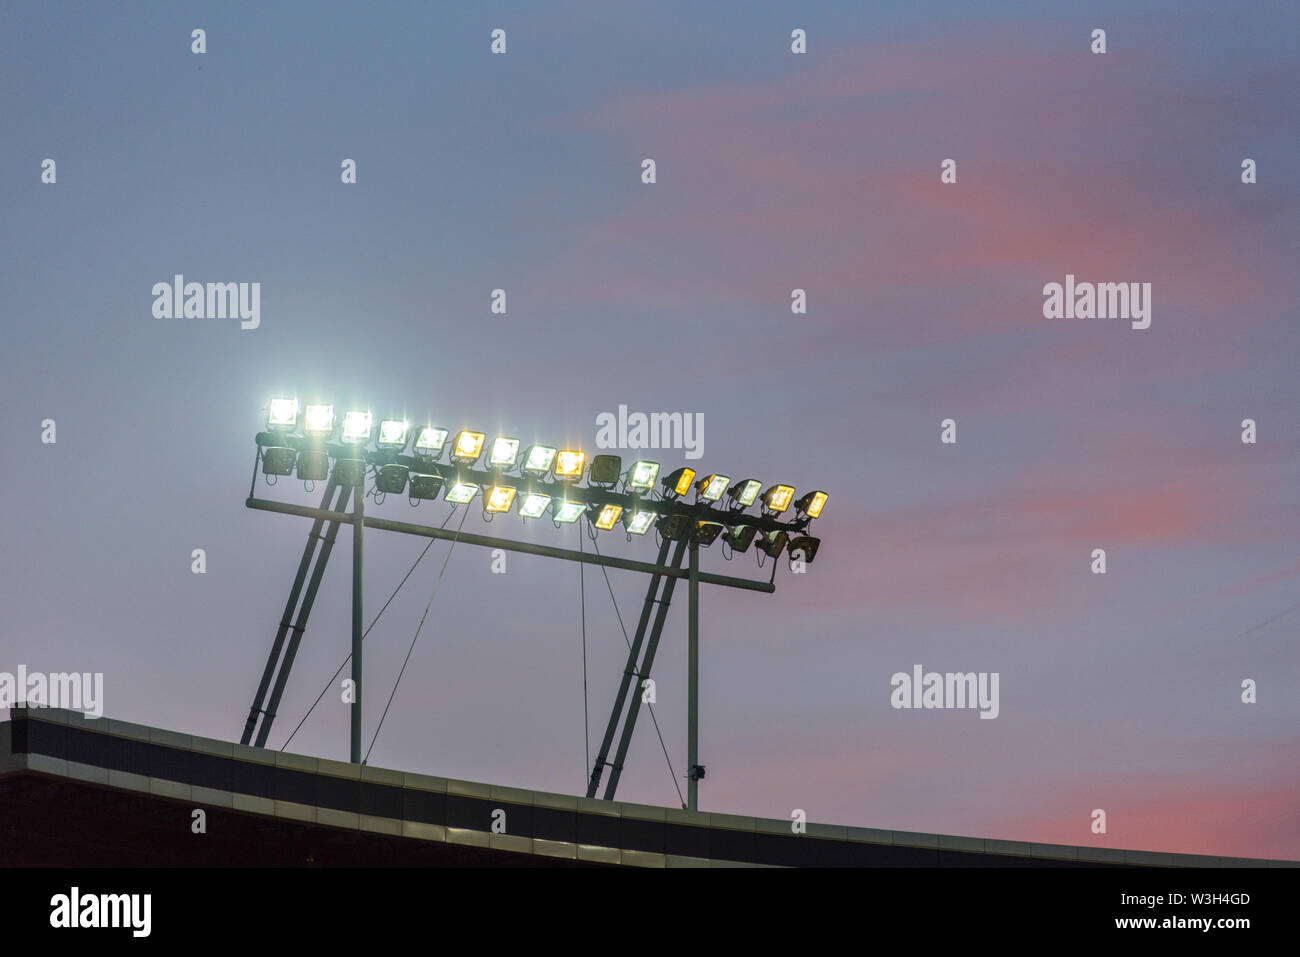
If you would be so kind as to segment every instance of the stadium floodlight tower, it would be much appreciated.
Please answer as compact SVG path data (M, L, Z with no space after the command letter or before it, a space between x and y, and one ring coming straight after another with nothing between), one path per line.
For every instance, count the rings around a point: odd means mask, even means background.
M609 721L588 781L587 797L594 797L607 767L610 771L603 798L613 799L642 702L635 686L649 677L677 580L688 582L688 705L687 808L698 809L698 783L706 773L698 758L699 586L703 584L774 593L777 559L784 549L793 562L812 563L821 541L807 534L811 522L822 514L828 494L818 489L795 500L793 486L776 483L759 496L762 483L755 478L736 481L721 472L698 476L692 468L679 468L661 479L659 462L635 461L625 469L620 455L602 454L589 458L583 450L536 444L525 448L517 438L414 424L401 417L376 420L369 410L349 410L338 418L331 403L300 404L298 398L274 398L269 404L265 430L258 433L247 507L314 520L240 741L265 746L340 526L349 524L352 536L350 761L361 764L363 661L362 587L364 531L370 528L647 574L650 582ZM411 506L442 496L454 509L479 503L486 519L517 510L522 520L550 518L556 528L586 519L585 535L624 530L629 541L656 529L660 549L655 563L401 521L365 513L366 477L371 476L376 506L386 495L407 492ZM756 554L773 558L769 580L727 576L700 570L699 551L720 539L731 554L746 552L756 542ZM308 484L325 481L324 497L317 508L256 497L259 469L268 485L293 474ZM793 505L795 518L782 517Z

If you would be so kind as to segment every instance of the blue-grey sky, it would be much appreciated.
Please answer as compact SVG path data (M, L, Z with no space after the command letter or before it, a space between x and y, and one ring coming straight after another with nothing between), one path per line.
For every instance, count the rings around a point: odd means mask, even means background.
M702 590L701 808L867 826L1235 855L1300 857L1297 623L1300 454L1297 450L1297 7L1291 3L936 4L571 2L547 4L5 5L0 60L3 329L0 385L10 506L4 529L0 670L103 671L110 716L228 739L240 734L308 526L243 507L266 398L283 393L594 451L596 415L619 408L704 414L703 470L830 490L817 562L767 595ZM578 568L518 555L496 576L488 551L458 545L371 758L375 765L573 793L586 786ZM280 746L350 647L347 547L331 565L271 740ZM367 743L446 553L436 544L366 642ZM1042 286L1066 277L1152 283L1152 328L1117 321L1044 319ZM889 678L919 663L928 670L1000 673L1001 714L892 709ZM151 287L180 273L193 282L260 282L261 324L153 318ZM589 569L585 579L591 738L602 732L626 651L602 576ZM675 604L656 667L659 720L679 777L685 765L685 602ZM662 805L678 800L647 716L642 717L619 797ZM376 531L367 538L367 621L425 544ZM345 758L348 712L332 692L292 743L301 752ZM576 548L579 532L506 517L491 531ZM390 498L376 513L439 524L448 507ZM609 573L625 623L634 624L645 581ZM654 543L605 535L601 550L650 560ZM704 568L757 575L752 553L727 565L714 547ZM295 481L267 494L314 503ZM808 315L791 314L791 289L807 289ZM492 289L508 291L507 315L489 312ZM507 54L490 54L489 32L507 30ZM1108 834L1090 832L1092 809L1107 809ZM1092 549L1107 549L1107 574L1090 573ZM944 418L957 420L957 444L938 441ZM790 52L792 29L807 30L808 53ZM1259 682L1258 704L1240 702L1245 678ZM1257 420L1258 443L1241 443L1242 419ZM1090 53L1092 29L1106 29L1107 53ZM1242 159L1257 161L1258 183L1241 183ZM207 574L191 574L192 549L206 550ZM640 182L643 158L657 160L657 183ZM956 159L957 183L939 182L943 159ZM344 158L357 161L357 183L339 182ZM57 443L41 444L42 420L57 421ZM191 53L192 29L205 29L207 53ZM41 183L43 159L57 161L57 183Z

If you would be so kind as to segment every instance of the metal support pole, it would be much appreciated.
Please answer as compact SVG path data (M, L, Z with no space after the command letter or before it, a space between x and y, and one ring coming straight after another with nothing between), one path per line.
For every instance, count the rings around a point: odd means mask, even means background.
M639 657L654 604L663 579L657 571L651 578L635 635L630 645L627 662L602 743L592 769L587 791L587 798L593 798L599 786L600 780L618 724L622 718L628 693L637 684ZM663 566L670 547L670 539L664 539L660 547L656 565Z
M351 673L354 697L351 707L351 738L350 761L355 764L361 764L362 708L362 645L363 625L362 604L365 476L354 488L354 509L352 517L353 555L352 610L352 644Z
M690 542L688 600L688 810L698 811L698 780L702 776L698 761L699 634L698 619L699 577L698 572L698 546L694 540Z
M251 741L283 648L308 570L315 555L324 519L318 517L313 522L271 651L247 719L240 743L247 745ZM336 486L332 477L327 484L321 508L330 508Z
M333 549L339 525L339 521L331 520L325 528L318 557L307 585L295 622L291 627L287 646L257 733L254 743L256 747L264 747L278 711L279 704L289 676L322 580L324 572ZM350 491L348 486L338 487L336 508L345 507Z
M613 800L640 710L641 695L633 695L630 708L620 739L617 752L611 767L611 775L603 796L605 800ZM668 576L647 644L646 652L639 673L643 679L650 676L656 652L677 578ZM685 539L679 539L670 566L670 571L680 571L686 543Z

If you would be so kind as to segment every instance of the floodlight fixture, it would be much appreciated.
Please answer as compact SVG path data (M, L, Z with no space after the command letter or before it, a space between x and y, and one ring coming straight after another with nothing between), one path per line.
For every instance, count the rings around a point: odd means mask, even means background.
M763 493L763 504L766 509L775 514L780 514L789 508L795 491L792 486L778 484L770 487Z
M783 530L776 530L764 534L757 540L757 547L766 554L774 558L778 557L788 541L788 534Z
M290 431L296 427L299 413L299 403L297 398L271 398L269 406L267 420L267 429L273 431Z
M666 492L675 498L679 498L689 491L695 478L695 471L687 466L676 470L662 481Z
M317 449L304 449L297 455L296 472L298 478L305 481L323 481L328 477L329 465L328 455L325 451Z
M262 470L265 475L286 476L291 475L294 468L296 453L294 449L287 447L268 447L262 450Z
M644 535L654 523L657 513L647 510L628 511L623 514L622 520L625 528L629 534L638 535Z
M701 520L697 522L695 536L696 542L701 546L707 547L713 543L724 529L724 527L721 523Z
M467 504L473 500L479 491L479 487L477 484L458 481L448 487L444 497L447 502L454 504Z
M585 465L585 452L578 450L563 450L558 452L554 469L554 473L557 479L568 482L575 482L581 479Z
M515 438L499 437L494 439L489 457L489 464L492 469L506 471L514 468L519 456L520 441Z
M677 540L683 538L686 534L690 526L690 518L684 514L679 513L661 516L656 524L666 540Z
M612 530L622 513L623 506L615 504L607 504L602 506L592 505L593 512L598 509L598 516L594 524L597 529L604 530Z
M409 484L409 497L413 500L436 500L442 488L444 480L441 475L416 473L410 475Z
M736 552L742 553L748 550L753 541L758 530L755 525L740 525L730 529L723 534L723 540Z
M701 479L696 483L697 499L710 502L717 502L727 490L730 483L730 477L719 474L712 474Z
M485 433L463 430L455 436L450 454L451 460L457 463L471 465L477 461L482 452L486 437Z
M386 450L399 451L405 448L410 434L410 425L406 420L385 419L380 422L376 444L378 448Z
M334 477L337 484L347 486L361 486L364 482L366 467L365 460L357 458L337 458L334 464Z
M334 412L332 404L312 404L306 406L303 425L303 431L309 435L320 437L326 436L332 432L334 427Z
M405 489L408 480L409 470L407 466L390 462L380 467L377 471L375 479L375 488L378 492L388 494L401 494Z
M642 460L632 464L627 476L626 487L633 491L648 491L653 489L657 480L660 468L660 463Z
M736 483L728 492L728 496L734 506L742 510L753 505L756 500L761 489L761 482L756 479L747 479Z
M372 412L354 410L346 413L341 434L341 441L346 444L364 444L370 440L373 422Z
M552 496L542 493L528 492L523 495L519 508L519 514L525 518L541 518L552 501Z
M539 477L543 477L549 473L555 460L557 452L556 448L540 445L533 445L527 450L521 470L525 474Z
M622 460L620 456L607 454L594 455L588 475L588 484L612 488L619 480L622 472Z
M416 437L413 447L415 454L436 460L441 455L449 434L447 429L437 427L427 426L421 428Z
M821 513L828 498L827 492L821 491L813 491L801 497L796 504L798 512L810 518L818 518Z
M790 540L787 549L787 553L792 561L800 561L811 564L814 559L820 544L820 539L812 536L800 535Z
M584 514L586 507L583 503L560 500L552 501L552 519L557 523L569 524L575 522Z
M509 512L513 507L517 489L511 486L498 485L492 487L486 498L484 506L484 511L495 513Z

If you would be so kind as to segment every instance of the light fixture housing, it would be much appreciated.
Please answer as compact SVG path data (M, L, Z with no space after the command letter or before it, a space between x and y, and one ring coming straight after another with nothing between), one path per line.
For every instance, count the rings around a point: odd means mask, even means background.
M445 428L426 426L420 429L416 436L413 448L414 454L435 460L439 458L445 446L449 432Z
M271 431L291 431L296 427L299 413L299 402L297 398L271 398L269 405L267 419L267 429Z
M576 482L581 480L585 466L585 452L578 450L562 450L557 453L554 469L554 473L557 479L567 482Z
M707 547L713 543L724 529L724 527L721 523L701 520L697 522L696 526L695 537L696 542L701 546Z
M305 449L298 454L296 466L296 474L299 479L306 481L324 481L328 477L329 467L329 458L325 451L317 449Z
M663 481L665 492L675 498L679 498L688 493L695 479L696 471L688 467L683 467L675 470Z
M619 481L622 471L622 460L620 456L607 454L601 454L593 457L588 475L588 484L606 487L613 487Z
M730 484L730 477L716 473L700 479L695 485L698 499L709 502L716 502L725 494Z
M788 544L787 553L791 561L800 560L807 564L812 564L820 544L820 539L812 536L800 535L790 540Z
M520 442L517 438L498 437L493 440L489 457L489 466L495 470L507 471L513 469L518 461Z
M409 475L409 470L407 466L394 463L382 465L377 471L375 481L375 491L386 494L401 494L405 489Z
M409 476L409 498L417 500L436 500L442 488L444 480L442 476L436 474L414 473Z
M616 525L623 511L623 506L615 504L606 504L602 505L592 505L591 509L597 516L594 524L597 529L608 531Z
M341 435L341 441L346 444L361 445L369 441L373 425L373 417L370 411L351 410L345 414Z
M496 513L509 512L513 507L517 491L516 487L503 485L496 485L491 488L486 498L484 506L484 511Z
M379 424L376 446L381 449L393 451L400 451L406 447L410 433L410 427L408 421L393 419L383 419Z
M556 448L540 445L533 445L527 450L521 470L523 474L539 477L543 477L549 473L554 463L557 452Z
M538 519L543 516L550 505L552 497L544 493L526 492L520 501L519 510L520 517Z
M736 552L742 553L747 551L752 543L758 530L755 525L738 525L723 533L723 540Z
M303 430L306 434L319 437L327 436L333 431L335 418L332 404L312 404L306 406L303 418Z
M738 481L729 491L728 496L734 506L743 509L752 506L757 499L761 488L761 482L755 478Z
M636 511L625 511L622 517L623 525L628 533L634 535L644 535L654 523L658 513L648 510L640 510Z
M264 448L262 452L262 470L264 475L287 476L292 474L294 467L296 456L295 450L289 447L274 446Z
M444 497L445 501L454 504L467 504L473 501L479 490L479 486L473 483L457 481L447 487Z
M628 472L626 487L633 491L648 491L653 489L657 480L660 469L660 463L642 460L633 463Z
M770 487L763 493L763 502L765 509L775 514L780 514L788 509L793 499L795 489L791 486L778 484Z
M358 458L339 458L335 460L333 475L337 484L347 486L363 486L366 470L366 461Z
M586 506L582 503L557 499L551 502L553 520L557 523L569 524L577 521L586 512Z
M455 436L450 453L450 457L452 461L460 464L473 465L481 456L486 437L484 433L467 430L463 430Z
M802 496L796 503L796 507L799 513L815 519L820 516L828 497L827 493L823 491L813 491Z
M788 541L787 531L777 530L760 535L757 541L757 547L766 554L774 558L778 557Z
M690 519L686 514L674 514L661 516L656 524L666 540L678 540L686 535L690 527Z

